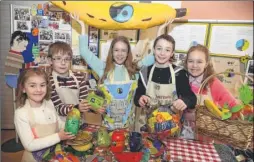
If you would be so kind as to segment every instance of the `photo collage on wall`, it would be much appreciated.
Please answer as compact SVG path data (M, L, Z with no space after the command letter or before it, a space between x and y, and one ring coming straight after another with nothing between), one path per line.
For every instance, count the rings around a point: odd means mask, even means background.
M253 81L252 81L246 77L249 76L251 78L253 78L254 76L254 60L249 60L247 64L246 71L246 75L245 73L246 76L244 80L244 83L248 84L252 89L254 88L254 84Z
M91 52L95 54L97 57L98 55L98 50L99 34L99 30L97 28L90 26L89 27L89 41L88 45L89 43L89 48Z
M23 32L27 33L27 35L31 34L33 38L32 40L32 53L35 66L48 66L49 64L47 60L48 48L51 43L58 41L62 41L67 43L71 45L71 19L68 13L61 11L49 11L49 3L42 4L35 4L30 7L26 7L22 6L12 5L12 20L13 18L12 32L19 30Z
M89 49L92 53L98 57L99 57L99 29L95 28L96 27L89 26L88 31L89 38L87 39L89 39L88 44ZM96 78L93 74L94 73L90 73L90 74L89 78L93 79ZM91 69L88 65L88 69L91 70Z
M185 53L175 53L174 56L175 62L174 63L175 65L183 67L184 66L184 62L186 58L187 54Z

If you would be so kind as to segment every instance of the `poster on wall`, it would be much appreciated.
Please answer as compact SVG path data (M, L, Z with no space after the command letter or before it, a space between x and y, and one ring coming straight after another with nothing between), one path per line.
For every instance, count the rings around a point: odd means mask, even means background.
M12 21L12 32L15 31L19 30L23 32L30 32L31 30L31 7L19 6L15 5L11 5L11 11Z
M88 45L89 49L94 55L98 56L98 50L99 50L98 46L99 38L99 29L95 28L96 27L89 26L88 33L89 36L88 41Z
M98 43L99 35L99 30L97 28L90 26L89 27L89 43Z
M74 72L87 72L87 66L88 66L85 61L81 56L79 51L79 47L77 46L72 46L73 55L72 62L72 67L71 67Z
M249 60L247 64L247 66L246 70L245 75L250 77L253 78L254 76L254 60ZM254 85L253 81L252 81L246 77L245 76L244 83L249 85L253 90L254 87Z
M73 71L80 71L85 72L87 69L87 65L83 58L82 59L81 55L73 55L72 63L72 67Z
M233 58L219 57L213 56L211 59L216 73L225 72L240 72L240 60L237 58ZM239 75L230 74L226 75L219 75L218 78L222 81L224 86L235 96L237 97L238 95L238 89L241 85L243 82L243 80L241 76Z
M68 13L57 11L59 12L49 12L47 16L42 15L44 16L37 15L32 17L32 26L34 27L38 26L38 43L40 55L40 58L37 60L40 60L39 65L43 65L41 63L41 58L42 58L49 53L48 52L49 45L55 42L60 41L64 42L71 45L72 38L71 35L72 35L71 30L70 18Z
M169 29L168 30L168 34L172 36L175 39L176 43L175 51L180 53L182 52L186 53L191 46L197 44L206 45L207 36L208 32L208 28L209 24L205 23L175 23L171 24Z
M112 39L117 36L123 36L127 37L130 42L137 42L137 30L101 30L101 35L100 33L101 38L99 39L103 40L107 40Z
M187 54L185 53L175 53L174 56L175 60L173 64L174 64L178 66L184 67L184 62L186 58Z
M71 44L71 32L69 31L59 30L55 30L54 35L54 42L59 41L65 42L69 44Z
M14 23L10 26L12 26L12 32L15 31L19 30L23 32L30 32L31 30L31 15L30 10L31 12L31 7L19 6L15 5L11 5L11 16L13 21L10 23Z
M211 54L215 55L219 55L229 57L239 57L247 55L251 57L253 56L253 25L249 24L211 24L210 38L209 39L208 46L211 53Z

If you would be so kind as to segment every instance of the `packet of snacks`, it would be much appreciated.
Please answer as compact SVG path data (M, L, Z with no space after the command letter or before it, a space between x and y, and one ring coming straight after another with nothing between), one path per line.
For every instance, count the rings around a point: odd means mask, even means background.
M146 114L147 120L147 125L146 123L147 130L148 132L159 136L160 140L161 138L172 137L176 137L180 136L180 130L181 126L180 121L182 113L178 111L172 110L171 106L160 106L157 108L153 108L151 107L147 108Z

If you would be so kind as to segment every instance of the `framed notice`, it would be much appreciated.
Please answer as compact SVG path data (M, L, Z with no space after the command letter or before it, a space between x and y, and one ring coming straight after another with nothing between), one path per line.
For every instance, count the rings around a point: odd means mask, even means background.
M127 37L130 42L137 42L137 30L100 30L101 34L100 32L100 39L106 41L112 39L117 36L123 36Z
M228 72L237 72L237 73L241 72L240 67L240 60L237 58L220 57L216 56L212 56L211 59L212 62L214 67L215 72L218 73L227 71ZM224 74L222 74L216 77L219 78L223 84L229 91L232 95L236 97L239 96L238 93L238 88L242 85L243 81L243 80L242 76L238 75Z
M239 57L247 55L251 57L252 57L253 53L253 25L251 24L211 24L210 34L209 39L208 46L210 51L212 55L216 55L228 57Z
M169 29L168 30L168 34L172 36L175 40L176 44L175 49L176 52L182 53L186 53L191 46L194 45L199 44L206 45L208 30L209 23L174 23L172 24L171 24Z

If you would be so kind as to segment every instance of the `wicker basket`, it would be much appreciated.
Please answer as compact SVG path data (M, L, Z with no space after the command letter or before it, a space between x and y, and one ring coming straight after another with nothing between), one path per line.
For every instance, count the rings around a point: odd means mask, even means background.
M222 120L218 118L209 111L206 107L201 105L202 97L201 93L206 83L212 78L218 75L223 74L228 74L228 72L220 72L222 73L217 73L213 75L212 75L205 79L200 88L198 93L200 97L199 103L196 108L196 131L195 129L196 134L203 136L209 137L215 140L232 145L234 147L242 149L246 149L250 147L252 147L253 137L253 122L236 120ZM244 76L251 80L253 82L252 78L241 73L238 73L234 72L233 74Z

